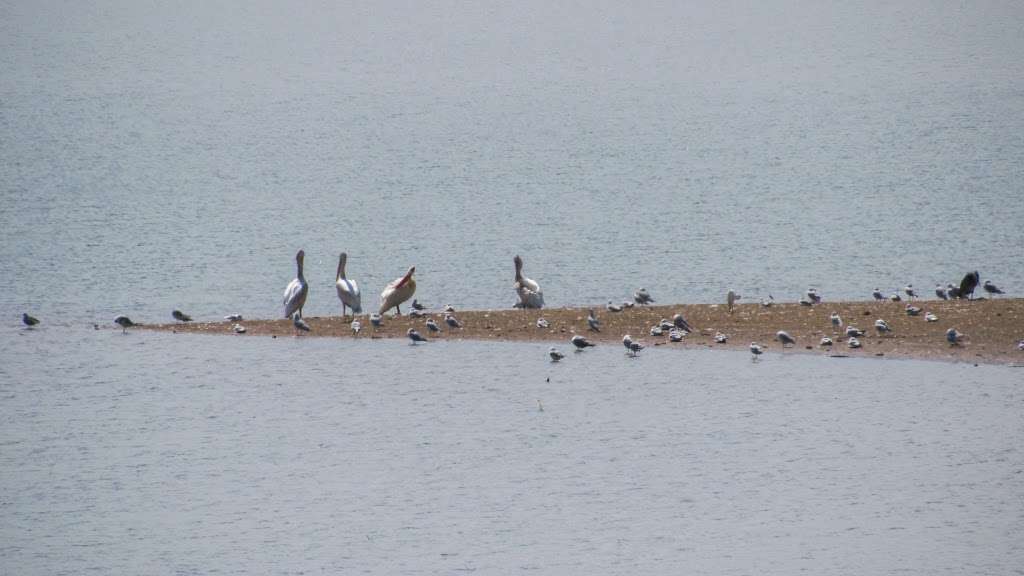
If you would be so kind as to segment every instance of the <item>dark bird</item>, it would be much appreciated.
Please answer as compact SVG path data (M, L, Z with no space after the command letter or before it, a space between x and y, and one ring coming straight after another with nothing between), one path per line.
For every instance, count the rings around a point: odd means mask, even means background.
M122 327L123 331L123 334L126 333L127 328L136 326L138 325L131 321L128 317L123 315L119 315L114 319L114 323Z
M935 289L935 293L937 297L943 300L948 300L948 295L946 290L941 284L937 284Z
M410 327L407 331L407 336L411 341L413 345L419 342L427 342L428 340L424 337L416 330Z
M958 299L960 296L959 288L948 282L946 292L949 299Z
M959 298L968 299L972 296L974 291L980 282L980 277L979 272L975 271L965 275L960 284L959 291Z
M681 313L676 313L673 317L673 326L680 329L684 330L687 332L693 332L693 330Z
M596 345L591 342L584 337L580 335L575 335L571 338L571 342L578 350L582 350L588 347L592 347Z
M642 305L646 305L654 303L653 299L650 295L645 288L641 288L634 293L634 301L638 304Z
M312 331L310 327L301 317L298 313L293 315L293 323L294 327L298 330L307 332Z
M414 299L412 304L411 305L413 309L421 311L425 310L425 306L420 303L415 299Z
M27 326L31 327L39 324L39 320L36 318L26 313L23 313L22 322Z
M776 335L776 339L781 342L784 348L788 345L790 346L795 345L796 341L788 332L784 331L778 331Z
M456 328L462 328L462 325L453 314L446 314L444 317L445 322L449 327Z
M172 310L172 317L177 320L183 322L191 322L193 319L189 316L178 310Z
M600 322L597 318L592 308L589 310L589 314L587 318L587 322L590 330L600 332Z
M988 293L992 295L1001 294L1005 293L995 285L989 280L986 280L983 285L983 289Z
M425 323L428 329L432 333L437 333L441 331L441 330L437 323L432 319L428 318Z

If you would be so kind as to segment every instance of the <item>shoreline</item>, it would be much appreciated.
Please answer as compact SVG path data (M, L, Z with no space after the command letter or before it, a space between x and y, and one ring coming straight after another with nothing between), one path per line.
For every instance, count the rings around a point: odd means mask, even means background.
M540 310L457 310L454 314L464 326L454 330L444 324L442 311L427 310L422 317L385 315L381 328L372 327L366 314L357 316L363 328L358 336L351 331L352 316L305 317L311 329L298 337L370 338L405 338L407 328L415 328L429 340L524 341L550 342L566 352L572 348L568 339L579 333L597 344L621 346L622 335L629 334L649 347L746 349L754 341L769 351L780 352L783 346L774 339L776 331L785 330L797 340L787 351L854 357L894 357L992 364L1024 362L1024 352L1017 349L1017 343L1024 338L1024 299L966 300L915 300L913 304L923 310L920 316L906 315L906 302L874 301L826 302L812 306L789 303L765 307L755 303L738 304L731 315L724 304L689 304L637 306L616 313L595 306L594 310L601 323L601 333L589 330L586 320L589 308L548 308ZM265 320L241 320L247 332L237 335L231 327L236 323L227 321L138 325L140 329L170 332L252 336L295 336L296 332L289 319ZM678 343L669 342L667 333L657 338L648 331L662 319L668 319L680 312L695 330ZM829 316L833 311L840 313L844 325L851 324L865 331L859 350L847 347L845 334L833 330ZM952 347L944 338L947 328L954 328L967 335L964 344ZM891 335L878 335L873 324L880 317L894 329ZM431 317L443 328L440 334L431 334L424 324ZM716 331L730 336L725 345L714 342ZM823 335L834 339L833 347L820 346ZM938 321L929 323L923 318L926 311L936 314ZM551 324L545 329L536 327L536 320L543 317Z

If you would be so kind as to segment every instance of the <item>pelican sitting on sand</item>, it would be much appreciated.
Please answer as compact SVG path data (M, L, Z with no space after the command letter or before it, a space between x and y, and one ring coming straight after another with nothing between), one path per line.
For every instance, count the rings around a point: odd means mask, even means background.
M515 270L515 282L513 286L519 299L515 306L516 307L527 309L538 309L543 307L544 303L543 294L538 283L535 281L522 275L523 260L517 254L514 258Z
M379 312L382 316L388 310L392 308L396 309L396 315L400 315L400 305L411 298L415 292L416 288L416 283L413 275L415 271L415 266L409 268L407 272L404 276L389 283L381 294L381 304Z
M304 254L304 250L299 250L296 255L297 271L297 276L287 286L284 292L283 305L284 303L284 318L291 318L296 312L301 319L302 313L302 309L307 298L309 286L304 277L303 270Z
M362 313L361 304L361 294L357 283L353 280L347 279L345 268L347 260L347 253L342 252L339 257L339 261L336 276L336 288L338 296L342 303L343 312L342 316L346 316L346 307L351 308L353 315Z

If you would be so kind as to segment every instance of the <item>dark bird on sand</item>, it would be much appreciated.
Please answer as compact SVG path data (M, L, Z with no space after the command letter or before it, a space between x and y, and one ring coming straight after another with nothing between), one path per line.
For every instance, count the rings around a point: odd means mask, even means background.
M191 322L193 319L179 310L172 310L172 317L177 320L183 322Z
M960 284L959 291L959 298L969 299L980 282L980 276L978 272L974 271L965 275Z
M128 317L123 315L119 315L114 319L114 323L122 327L124 333L126 333L127 328L137 326L137 324L131 321Z

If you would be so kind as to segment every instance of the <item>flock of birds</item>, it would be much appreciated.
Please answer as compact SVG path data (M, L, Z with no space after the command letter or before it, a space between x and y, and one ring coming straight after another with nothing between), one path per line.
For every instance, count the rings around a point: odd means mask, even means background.
M285 288L283 301L284 317L290 318L297 333L312 330L301 316L309 291L309 285L304 276L304 250L299 250L295 257L297 270L296 276ZM405 274L388 283L380 295L379 311L369 314L369 322L375 327L382 326L384 313L394 308L396 316L401 314L400 306L412 298L416 291L415 266L410 266ZM337 294L341 302L343 319L350 311L353 317L351 329L357 335L363 327L355 315L362 313L362 296L358 283L346 276L347 253L341 252L334 280ZM513 286L517 298L513 308L539 309L544 306L543 292L537 282L523 275L523 260L517 254L514 258L515 278ZM936 285L935 294L940 299L971 299L979 284L987 294L993 296L1005 293L988 279L981 284L979 272L967 273L959 284ZM675 314L671 321L664 319L649 330L652 337L668 335L669 341L678 342L694 330L681 314ZM844 325L840 316L833 311L830 318L833 329L844 331L849 348L860 348L864 331L852 325ZM632 302L626 301L620 305L608 300L606 310L615 313L637 305L649 305L656 302L644 287L634 293ZM911 316L919 316L923 310L911 303L919 295L911 283L903 288L903 293L909 301L904 311ZM621 341L629 356L635 357L647 346L626 333ZM822 301L821 295L812 286L798 302L802 305L812 306ZM453 308L448 304L444 310L444 322L449 328L462 329L462 323L455 317ZM578 353L596 344L577 333L569 340ZM779 330L774 337L785 348L795 346L797 340L785 330ZM951 327L945 334L946 342L955 346L963 342L967 336ZM591 307L586 320L589 330L600 333L602 324ZM887 297L876 287L872 294L876 301L902 301L903 297L898 291ZM883 319L876 319L874 326L879 335L891 334L894 329ZM406 334L412 344L429 341L417 329L409 328ZM224 316L233 323L234 332L245 333L241 314ZM726 304L730 314L741 296L731 289L726 293ZM124 331L138 325L126 316L120 315L113 320ZM755 361L765 351L765 347L753 341L749 347ZM411 317L424 317L424 306L413 299ZM427 317L424 324L430 333L438 333L442 330L435 320ZM193 318L178 310L174 310L171 317L180 322L191 322ZM40 320L24 312L22 320L27 327L35 327ZM548 351L552 361L559 361L566 356L554 346ZM775 303L771 294L761 300L761 306L770 307ZM718 331L713 338L719 343L727 343L728 336ZM819 341L821 347L831 347L835 341L826 336ZM547 328L549 324L544 318L537 318L537 328ZM923 318L928 322L935 322L939 319L929 311ZM1019 349L1024 350L1024 339L1017 344Z

